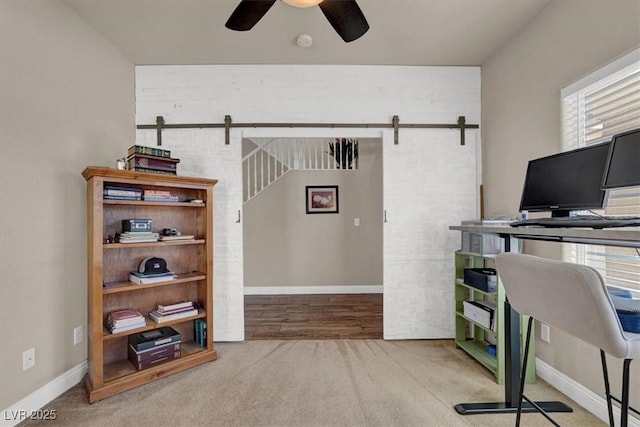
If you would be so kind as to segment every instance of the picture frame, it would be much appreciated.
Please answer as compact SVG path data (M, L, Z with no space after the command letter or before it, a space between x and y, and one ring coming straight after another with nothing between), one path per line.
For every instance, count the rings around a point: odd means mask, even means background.
M335 214L339 213L339 189L337 185L331 186L305 186L306 206L306 214Z

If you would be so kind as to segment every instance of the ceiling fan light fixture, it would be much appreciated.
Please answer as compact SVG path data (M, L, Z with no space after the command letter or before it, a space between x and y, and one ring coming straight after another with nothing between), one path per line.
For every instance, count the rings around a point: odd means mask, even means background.
M328 1L318 0L281 0L288 5L300 8L307 8L318 6L332 27L345 42L350 42L359 38L369 30L369 25L356 0L332 0ZM247 31L254 27L278 0L241 0L224 26L234 31Z
M322 2L324 0L283 0L283 2L291 6L297 7L300 8L307 8L311 7L316 6Z

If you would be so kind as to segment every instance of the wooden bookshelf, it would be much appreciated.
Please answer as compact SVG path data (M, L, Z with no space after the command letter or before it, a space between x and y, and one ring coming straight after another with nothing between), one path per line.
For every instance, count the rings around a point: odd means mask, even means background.
M88 291L88 371L85 382L90 403L207 362L215 360L217 355L213 342L213 191L216 180L128 171L99 167L87 167L82 174L87 182ZM127 358L128 335L156 329L166 326L176 329L181 334L181 357L138 372ZM113 238L121 229L121 220L134 218L152 219L152 231L173 228L194 236L194 240L142 243L113 243ZM143 259L153 256L164 258L169 269L177 275L175 279L150 284L138 285L128 280L130 271L135 270ZM178 202L152 202L140 200L104 200L105 185L131 187L143 190L167 190L180 198ZM112 335L103 323L109 312L128 308L136 309L146 316L146 326ZM146 315L158 305L190 300L199 302L199 314L168 322L156 323ZM205 348L196 344L194 338L194 319L205 319L208 333ZM190 203L191 199L199 199L205 203Z

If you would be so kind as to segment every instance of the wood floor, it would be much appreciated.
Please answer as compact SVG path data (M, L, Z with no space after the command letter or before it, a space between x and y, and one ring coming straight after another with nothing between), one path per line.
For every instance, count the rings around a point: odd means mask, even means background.
M319 295L245 295L245 340L326 339L382 339L382 294L321 294Z

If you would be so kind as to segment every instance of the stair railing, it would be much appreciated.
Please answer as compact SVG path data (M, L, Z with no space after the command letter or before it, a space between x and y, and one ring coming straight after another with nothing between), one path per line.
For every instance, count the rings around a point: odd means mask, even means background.
M320 138L256 138L251 140L257 147L243 157L243 169L244 181L243 198L245 203L270 186L291 170L326 170L337 170L341 169L354 170L358 169L358 141L353 139L339 138L334 139Z

